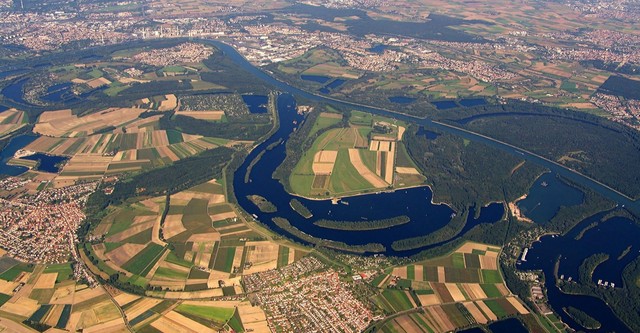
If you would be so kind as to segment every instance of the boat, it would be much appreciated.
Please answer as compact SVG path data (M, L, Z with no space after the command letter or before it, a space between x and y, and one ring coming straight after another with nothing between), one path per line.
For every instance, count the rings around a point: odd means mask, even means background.
M548 185L549 184L545 181L544 180L541 184L542 187L547 187Z

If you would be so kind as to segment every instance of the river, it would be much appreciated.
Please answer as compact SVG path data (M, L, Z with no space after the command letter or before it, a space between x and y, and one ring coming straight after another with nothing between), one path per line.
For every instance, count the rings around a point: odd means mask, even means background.
M518 147L454 126L376 108L338 100L325 96L316 95L299 89L277 80L251 64L229 45L216 41L211 42L244 69L287 94L278 99L281 128L264 143L254 149L234 177L234 184L240 206L278 232L283 232L269 220L273 216L293 217L297 214L288 206L288 195L280 183L270 177L272 172L285 157L284 142L273 150L267 152L254 167L250 176L251 182L244 185L244 177L249 163L270 144L281 139L285 140L294 128L293 121L300 123L302 117L294 112L294 95L316 101L329 103L417 124L423 127L457 135L469 140L486 144L547 168L553 173L593 190L636 213L640 212L639 203L601 183L552 161ZM405 233L418 232L423 235L449 222L445 214L450 211L448 206L430 204L431 194L427 187L349 198L349 205L332 205L327 201L300 200L316 214L326 212L327 216L343 215L382 218L410 211L418 211L425 216L422 222L405 224L406 229L401 232L382 230L382 239L373 234L358 237L359 233L318 230L310 221L300 218L292 218L291 224L308 233L319 237L328 236L332 239L357 244L380 241L391 238L398 239ZM549 302L564 321L575 327L580 327L561 310L562 306L571 305L592 315L604 325L599 331L612 331L624 332L629 330L604 302L594 297L563 294L555 285L553 277L553 259L550 254L573 246L568 237L544 238L540 244L552 244L543 248L537 244L530 250L531 259L523 269L542 269L546 272ZM244 196L262 191L280 210L274 214L263 214ZM628 220L618 218L612 223L607 223L606 236L613 236L618 223L631 228ZM395 208L393 215L386 211L380 213L378 205ZM592 223L588 218L573 230ZM410 201L393 201L397 198L406 198ZM584 239L592 239L588 231ZM634 256L626 256L625 263ZM609 275L609 279L615 279L616 275ZM566 264L569 270L575 265ZM600 233L599 229L590 233ZM558 239L556 244L550 240ZM621 262L616 268L623 267ZM387 247L388 241L382 243ZM416 251L408 251L405 255Z
M251 64L231 46L219 41L206 40L206 42L215 46L242 68L267 83L284 92L315 101L338 105L357 110L367 112L416 124L443 132L453 134L472 141L482 143L520 157L527 161L540 165L563 177L588 188L619 204L623 205L636 214L640 214L640 201L635 201L621 193L601 183L562 165L521 148L458 127L424 118L419 118L382 109L339 100L326 96L316 95L292 86L284 82L275 79L267 73Z

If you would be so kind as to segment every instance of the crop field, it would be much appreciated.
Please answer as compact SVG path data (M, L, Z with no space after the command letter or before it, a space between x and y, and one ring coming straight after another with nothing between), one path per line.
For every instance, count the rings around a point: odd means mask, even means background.
M402 328L418 326L415 332L445 332L476 323L482 324L516 314L529 314L528 310L517 298L510 295L497 268L497 258L500 248L468 241L450 254L405 266L396 267L384 274L377 276L372 283L373 287L380 288L381 293L373 298L374 303L389 312L398 312L407 308L412 301L417 305L425 307L425 313L399 317L386 323L381 329L385 332L403 332ZM489 264L490 259L494 264Z
M344 128L334 128L320 134L315 140L311 148L305 152L291 174L289 182L294 192L301 195L322 197L340 195L349 195L384 189L393 185L404 186L410 186L422 184L424 179L412 164L403 168L396 170L396 153L397 147L402 146L400 140L405 127L392 124L390 120L382 117L376 117L363 113L354 111L350 119L350 127ZM317 118L311 129L311 136L323 129L341 122L342 114L323 112ZM389 127L389 133L372 134L373 140L369 141L368 136L379 122Z
M73 114L71 110L48 111L42 114L38 120L34 128L35 133L56 137L73 137L90 135L108 126L121 127L135 121L141 113L145 111L144 109L132 108L112 108L100 112L81 117Z
M32 268L32 271L22 271L20 281L25 284L15 294L13 290L18 286L19 282L9 281L0 276L0 290L3 295L0 299L0 310L6 314L5 320L14 321L18 326L23 321L28 320L35 324L41 324L69 331L83 330L87 332L95 332L105 329L115 332L125 329L124 323L116 306L102 288L91 288L83 284L78 283L71 279L71 269L69 264L57 264L55 265L38 265Z
M28 118L25 112L14 109L11 109L0 112L0 137L4 137L6 135L22 127L28 122Z
M119 281L142 287L160 287L161 292L149 291L153 296L171 298L222 296L222 285L228 289L225 293L237 294L242 292L240 282L241 275L264 271L287 265L308 253L271 241L266 241L237 214L234 206L226 202L225 190L221 182L214 179L171 196L169 209L163 221L162 216L165 206L165 197L156 197L118 207L111 211L94 230L95 235L104 235L105 242L90 246L90 254L99 259L98 264L92 267L107 277L116 272L122 272ZM61 268L51 274L65 274ZM56 278L51 275L43 284ZM140 317L141 322L146 322L147 318Z
M184 301L157 300L143 297L125 304L123 306L133 328L137 332L146 332L150 331L157 332L192 332L196 333L211 332L217 332L227 325L238 331L242 331L246 328L254 328L254 332L269 332L266 322L266 317L260 308L251 306L250 302L228 301L198 301L194 300Z

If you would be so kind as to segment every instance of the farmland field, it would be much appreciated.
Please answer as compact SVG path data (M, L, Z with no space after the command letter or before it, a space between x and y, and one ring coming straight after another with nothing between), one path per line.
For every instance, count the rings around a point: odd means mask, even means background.
M517 298L508 295L508 291L497 268L497 256L499 248L477 243L467 242L447 255L418 262L405 266L399 266L377 276L371 283L380 293L371 300L386 312L396 312L413 307L412 298L421 304L426 310L425 314L406 315L387 322L380 328L385 332L399 332L409 327L421 332L434 332L447 331L464 327L472 323L485 323L519 313L524 315L530 313Z

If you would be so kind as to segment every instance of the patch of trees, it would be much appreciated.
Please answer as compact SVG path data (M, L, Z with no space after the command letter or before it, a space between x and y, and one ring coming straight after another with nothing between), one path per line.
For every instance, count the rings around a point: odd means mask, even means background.
M314 222L314 225L324 228L339 230L357 231L372 230L384 229L409 223L411 220L408 216L404 215L386 219L359 221L341 221L321 219Z
M277 207L272 203L265 198L261 196L257 195L250 195L246 197L252 202L252 203L258 207L261 212L266 213L273 213L277 212Z
M271 130L272 126L269 121L260 120L232 121L224 123L220 122L211 122L204 120L196 119L191 117L179 115L174 116L174 112L167 112L164 116L160 118L160 125L161 129L174 129L184 133L198 135L236 140L256 140L264 136Z
M563 311L579 324L583 327L587 329L597 329L601 327L601 323L593 318L583 311L571 306L567 307L563 307Z
M463 126L468 129L523 148L555 161L559 161L564 165L596 179L632 197L640 197L640 173L631 171L636 169L640 152L640 133L632 129L605 119L600 118L594 121L590 117L576 118L522 115L510 115L503 117L479 118Z
M463 230L469 213L467 209L461 214L455 216L451 221L441 228L426 235L408 238L394 241L391 246L394 251L405 251L443 243L454 238L459 233Z
M210 72L203 72L199 75L203 81L209 82L229 89L240 93L247 92L255 93L259 94L266 93L273 88L265 82L256 78L254 75L243 69L227 56L220 52L217 52L202 62L204 65L212 71Z
M116 129L116 127L112 125L111 125L99 129L93 132L93 134L101 134L110 132Z
M277 226L298 238L321 247L326 247L343 251L358 253L363 253L367 252L374 253L384 252L385 248L382 244L376 243L370 243L362 245L351 245L341 242L317 238L303 232L294 226L286 219L279 217L272 218L272 220Z
M227 196L229 203L237 203L237 199L235 194L233 178L236 171L242 164L246 157L248 153L244 150L239 150L241 151L236 151L233 155L232 159L224 170L225 174L226 184Z
M593 272L597 266L609 259L609 255L605 253L596 253L584 259L578 269L579 278L581 283L587 285L593 284L592 277Z
M528 191L529 187L544 169L538 166L527 163L518 167L523 160L515 156L481 143L466 141L462 138L447 134L443 134L432 140L422 135L417 135L417 126L411 125L405 134L405 144L409 154L423 174L429 175L426 180L432 187L435 202L450 202L454 210L461 211L467 207L475 205L479 207L493 201L512 201Z
M305 206L298 200L297 199L293 199L290 201L290 205L294 211L295 211L303 217L307 219L312 217L313 215L309 209Z
M580 64L585 67L592 67L610 72L619 73L623 74L636 75L640 73L640 66L634 65L635 64L626 63L621 66L621 64L617 62L606 62L602 60L587 60L585 61L581 61Z
M134 83L128 88L119 93L120 96L125 96L131 99L136 98L142 98L154 95L158 95L169 94L177 92L191 90L193 87L188 80L173 80L169 81L153 81L145 83Z

